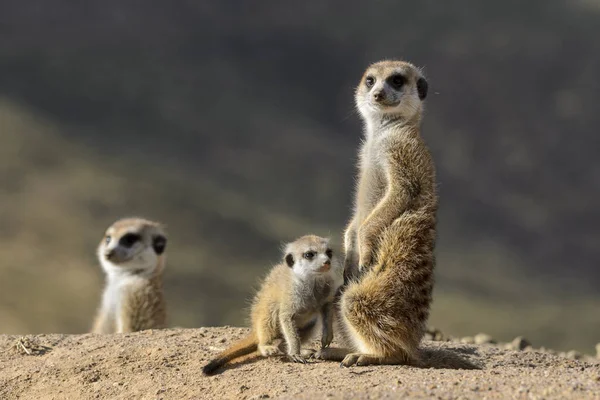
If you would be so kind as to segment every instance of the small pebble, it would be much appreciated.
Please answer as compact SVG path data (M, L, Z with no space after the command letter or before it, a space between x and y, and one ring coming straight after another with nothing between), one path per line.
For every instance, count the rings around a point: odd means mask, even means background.
M574 350L572 350L568 352L567 351L566 356L567 358L575 360L581 359L581 355L578 351Z
M511 346L513 350L524 350L526 347L531 346L531 343L527 340L521 336L517 336L511 343Z
M476 344L491 344L495 343L495 342L491 336L484 333L478 333L474 338L475 345Z
M600 359L600 343L599 343L598 344L597 343L595 347L596 349L596 358Z
M474 338L472 337L467 336L460 339L461 344L462 343L469 344L474 344Z

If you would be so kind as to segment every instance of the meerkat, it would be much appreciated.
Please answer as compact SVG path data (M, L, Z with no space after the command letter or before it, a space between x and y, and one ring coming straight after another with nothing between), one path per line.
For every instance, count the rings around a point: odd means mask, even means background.
M344 234L345 260L344 264L346 285L340 299L339 320L343 336L350 349L328 348L317 353L317 358L341 361L343 366L378 364L417 364L421 363L418 347L424 334L429 313L433 285L434 253L438 200L436 192L435 170L432 157L420 134L423 104L428 92L428 83L420 70L410 63L399 61L380 61L368 67L355 91L355 104L365 124L365 139L359 152L359 171L353 216Z
M283 261L274 267L267 276L255 297L251 309L251 332L248 336L221 353L214 359L204 366L203 373L209 375L232 360L257 351L264 357L283 355L281 338L286 343L285 353L291 361L304 363L314 353L308 349L302 349L301 345L313 338L320 318L321 326L321 348L328 347L333 339L333 300L337 290L343 284L343 267L334 255L329 243L329 239L313 235L306 235L285 246Z
M150 329L164 328L166 320L166 309L162 285L162 276L166 261L166 247L167 239L162 225L156 222L138 218L125 218L117 221L107 229L97 249L97 256L106 276L106 284L103 294L101 305L97 314L92 331L94 333L122 333Z

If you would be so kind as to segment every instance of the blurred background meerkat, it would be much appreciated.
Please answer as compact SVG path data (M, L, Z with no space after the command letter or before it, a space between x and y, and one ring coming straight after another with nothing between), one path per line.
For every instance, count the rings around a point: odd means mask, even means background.
M103 293L102 300L92 331L96 333L123 333L155 328L164 328L166 321L166 308L162 285L162 276L166 260L165 252L167 240L163 227L159 223L139 218L120 219L108 228L97 249L97 256L106 275L106 285Z

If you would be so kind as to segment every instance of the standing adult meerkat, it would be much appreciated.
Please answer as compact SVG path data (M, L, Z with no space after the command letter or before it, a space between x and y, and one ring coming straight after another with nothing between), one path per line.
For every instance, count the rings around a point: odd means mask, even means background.
M365 138L359 153L359 175L353 216L345 232L345 278L347 285L340 299L340 324L349 349L325 349L316 356L320 358L342 361L342 366L378 364L420 364L419 343L424 334L429 313L433 285L434 251L436 232L437 199L434 162L419 132L424 103L429 85L420 70L410 63L399 61L382 61L368 66L355 92L356 105L365 124Z
M120 333L165 327L166 317L166 309L162 285L162 276L166 261L166 247L167 239L162 225L156 222L138 218L125 218L117 221L108 228L97 249L97 255L100 263L106 274L107 281L102 298L102 302L96 317L92 332L97 333Z
M280 345L286 344L286 353L292 362L306 362L306 357L314 353L310 350L302 350L301 345L313 337L320 317L321 323L321 348L327 348L333 339L333 302L337 289L343 284L343 268L334 255L329 243L329 239L313 235L306 235L286 245L283 261L272 269L264 281L261 288L255 297L251 309L251 333L245 338L233 345L203 367L203 373L207 375L214 373L218 369L233 360L258 350L265 357L285 354Z

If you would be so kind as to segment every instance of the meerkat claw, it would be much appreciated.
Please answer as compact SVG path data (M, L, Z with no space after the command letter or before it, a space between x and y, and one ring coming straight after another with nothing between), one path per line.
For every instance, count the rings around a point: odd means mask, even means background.
M300 355L288 355L288 359L293 362L298 363L307 364L307 360L305 358Z

